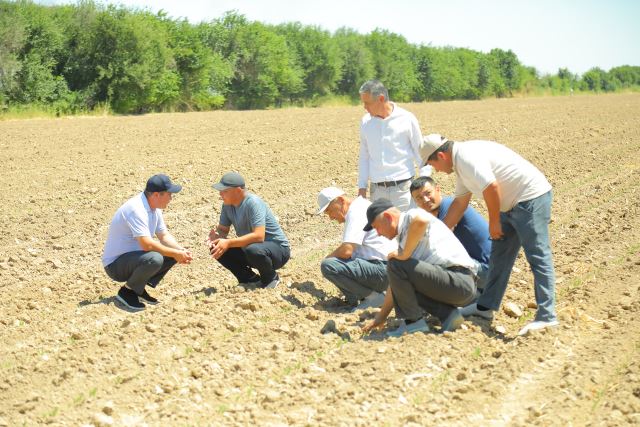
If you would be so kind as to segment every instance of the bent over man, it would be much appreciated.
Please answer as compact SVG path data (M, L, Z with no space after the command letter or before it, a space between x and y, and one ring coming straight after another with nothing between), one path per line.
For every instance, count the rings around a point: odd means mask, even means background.
M148 284L154 289L176 263L189 264L192 260L191 252L183 248L168 231L163 218L162 212L172 200L172 195L180 191L182 187L172 183L168 176L161 174L150 177L144 191L130 199L117 210L111 222L103 253L102 261L106 272L112 280L126 283L118 291L116 299L131 311L139 311L145 309L145 304L140 302L139 298L150 304L157 304L158 300L149 294L145 288ZM154 240L155 235L159 240Z
M472 194L485 200L489 217L489 229L492 245L488 275L485 289L477 302L461 309L463 316L475 315L491 320L494 312L499 308L507 287L512 268L521 246L534 274L534 287L537 309L535 320L522 328L518 334L523 335L530 331L558 325L555 309L555 276L548 227L551 213L552 187L543 174L535 166L507 147L492 141L477 140L457 143L433 133L424 139L421 155L436 171L456 174L456 197L443 221L450 227L455 227L469 203Z
M405 333L428 332L429 328L423 316L423 310L438 318L442 325L442 331L452 331L458 328L464 320L456 307L471 303L476 296L475 275L476 264L468 255L461 243L443 223L425 210L416 207L403 214L386 199L379 199L370 205L367 211L367 224L365 230L375 229L379 234L390 239L397 237L399 250L388 255L388 273L390 286L381 309L377 314L374 320L364 327L365 332L375 328L381 327L395 304L396 315L406 320L398 330L386 334L390 336L399 336Z
M334 187L326 187L318 195L319 214L325 213L331 219L345 225L341 244L330 253L321 263L321 271L324 277L337 286L344 295L348 303L358 309L363 309L380 306L384 299L383 293L388 285L386 266L387 254L395 250L397 246L395 242L378 235L375 230L366 231L362 230L366 223L366 210L371 202L361 197L354 199L348 198L341 189Z
M289 242L268 205L258 196L246 190L244 178L236 172L230 172L223 175L220 181L212 186L218 191L223 202L219 223L216 228L211 230L207 240L210 252L214 258L234 275L240 284L256 285L265 288L275 288L281 281L276 271L285 265L291 256ZM231 226L234 227L237 237L233 238L228 237ZM253 271L254 267L258 274Z

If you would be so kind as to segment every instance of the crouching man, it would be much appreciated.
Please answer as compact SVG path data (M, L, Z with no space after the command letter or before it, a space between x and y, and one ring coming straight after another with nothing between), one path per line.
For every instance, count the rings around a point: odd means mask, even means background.
M149 304L157 304L158 300L149 294L146 289L147 284L154 289L176 263L188 264L193 260L191 252L183 248L168 231L161 212L169 205L173 195L181 190L181 185L173 184L167 175L158 174L149 178L144 191L130 199L117 210L111 222L102 258L103 265L108 276L115 281L126 283L118 291L116 299L131 311L143 311L146 305L138 300L140 298ZM159 240L154 240L155 235Z
M223 175L220 181L212 186L218 191L223 202L219 223L216 228L210 231L207 242L211 255L235 276L240 284L247 284L272 289L281 282L277 271L287 263L290 257L289 242L268 205L261 198L245 189L244 177L235 172L230 172ZM237 237L233 238L228 237L231 225L234 227ZM255 268L259 274L254 273Z
M368 222L364 229L366 231L374 229L381 235L391 239L397 237L399 250L389 254L387 270L389 279L389 287L383 305L373 321L363 327L365 332L382 327L391 310L395 306L397 316L404 319L404 323L397 330L387 333L388 336L400 336L405 333L428 332L429 328L423 316L423 310L438 318L442 324L442 331L453 331L462 324L463 319L457 308L473 301L476 295L475 276L476 263L470 258L462 245L449 228L431 214L420 208L411 209L405 213L401 212L386 199L378 199L370 205L366 213Z
M330 219L345 225L341 244L330 253L321 263L321 271L324 277L338 287L345 297L348 303L357 310L373 307L380 307L384 299L384 292L388 286L387 273L387 253L397 250L397 243L381 236L374 230L364 231L363 228L366 224L366 211L371 202L363 197L358 197L354 199L348 198L341 189L334 187L326 187L318 195L319 215L324 212Z

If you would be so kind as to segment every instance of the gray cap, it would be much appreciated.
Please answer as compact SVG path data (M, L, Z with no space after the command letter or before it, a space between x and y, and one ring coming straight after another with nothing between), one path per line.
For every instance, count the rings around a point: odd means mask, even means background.
M224 174L219 182L212 185L213 188L219 191L225 190L229 188L244 188L245 184L244 178L240 174L236 172L229 172Z
M424 137L420 145L420 154L423 161L423 164L427 162L428 158L441 146L448 140L439 134L430 134Z

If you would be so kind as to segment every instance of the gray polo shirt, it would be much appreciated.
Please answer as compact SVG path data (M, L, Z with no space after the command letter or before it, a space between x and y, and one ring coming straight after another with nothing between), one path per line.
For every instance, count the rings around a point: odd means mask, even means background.
M223 204L220 217L220 224L226 227L233 226L238 237L251 233L257 226L265 226L265 241L273 241L279 243L283 246L289 246L289 242L269 207L263 200L253 193L247 193L241 204L237 207L230 205Z
M127 201L117 210L113 217L109 228L108 235L105 245L102 260L103 266L107 266L113 262L121 255L128 252L141 251L142 249L137 239L139 237L153 237L154 235L166 232L167 228L164 222L161 209L151 209L144 193L140 193Z

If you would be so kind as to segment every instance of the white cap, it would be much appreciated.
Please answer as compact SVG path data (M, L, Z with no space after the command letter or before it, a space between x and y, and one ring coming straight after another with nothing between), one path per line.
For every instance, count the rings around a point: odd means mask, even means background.
M422 142L420 146L420 152L424 165L430 156L442 145L448 140L439 134L429 134L423 138Z
M344 191L339 188L335 187L327 187L320 191L318 195L318 203L319 209L317 213L318 215L322 214L331 202L337 197L345 194Z

